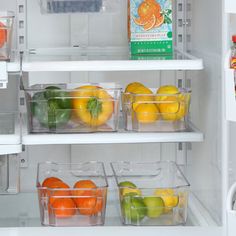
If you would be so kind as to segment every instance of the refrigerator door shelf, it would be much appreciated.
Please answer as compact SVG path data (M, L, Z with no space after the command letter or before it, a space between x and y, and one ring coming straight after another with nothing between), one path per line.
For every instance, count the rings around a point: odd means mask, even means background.
M227 56L226 55L225 66L225 99L226 119L229 121L236 121L236 100L235 85L234 70L229 68L230 54L229 52Z
M131 143L155 143L157 142L162 143L173 142L171 143L182 142L204 142L204 136L193 124L189 123L189 127L186 131L180 132L163 132L159 133L149 132L130 132L123 129L119 129L118 132L100 133L87 133L65 134L49 134L45 133L41 134L30 134L27 127L27 118L24 114L22 125L22 144L27 145L33 145L56 144L108 144Z
M163 70L203 70L203 60L195 57L189 54L176 49L173 54L160 56L161 55L130 55L128 47L73 47L71 48L53 48L31 49L24 56L22 66L22 70L25 72L54 71L140 71Z

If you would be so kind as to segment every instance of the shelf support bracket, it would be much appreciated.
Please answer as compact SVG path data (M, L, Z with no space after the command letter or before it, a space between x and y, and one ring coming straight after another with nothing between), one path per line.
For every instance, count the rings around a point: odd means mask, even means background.
M1 62L0 63L0 89L5 89L7 88L8 80L7 66L7 62L3 61Z

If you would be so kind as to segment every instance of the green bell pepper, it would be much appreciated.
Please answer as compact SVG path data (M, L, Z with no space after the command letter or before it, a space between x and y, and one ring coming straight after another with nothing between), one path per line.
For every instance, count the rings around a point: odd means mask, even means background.
M31 105L31 109L32 115L36 117L42 126L43 126L50 129L56 129L63 126L67 124L70 119L71 115L71 100L68 96L68 93L61 91L57 91L61 89L59 88L52 86L46 88L46 91L42 92L39 92L35 93L32 99ZM67 98L66 98L62 96L67 95Z

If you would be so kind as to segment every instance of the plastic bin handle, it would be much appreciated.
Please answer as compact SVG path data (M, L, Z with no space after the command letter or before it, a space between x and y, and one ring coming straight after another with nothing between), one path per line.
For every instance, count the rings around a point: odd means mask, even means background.
M227 197L227 202L226 207L228 212L229 211L233 210L233 203L232 205L233 201L233 197L236 191L236 181L231 187L229 190Z

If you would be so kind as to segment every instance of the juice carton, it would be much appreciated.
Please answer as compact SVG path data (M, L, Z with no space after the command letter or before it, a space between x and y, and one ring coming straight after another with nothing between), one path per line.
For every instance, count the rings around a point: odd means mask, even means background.
M172 54L173 50L172 23L172 0L128 0L128 31L130 44L131 54Z

